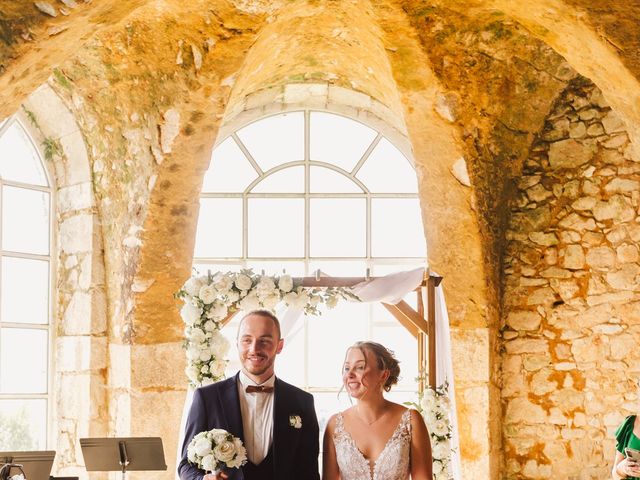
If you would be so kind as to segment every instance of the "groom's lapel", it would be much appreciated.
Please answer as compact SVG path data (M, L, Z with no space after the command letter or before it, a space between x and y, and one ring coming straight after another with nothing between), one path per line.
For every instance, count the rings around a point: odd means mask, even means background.
M287 395L286 386L282 381L276 378L274 388L274 436L273 441L274 467L276 478L283 478L283 470L292 460L292 456L295 451L295 441L298 433L294 428L289 425L289 416L297 412L292 412L292 407L289 396Z
M238 374L235 377L228 379L222 387L220 392L221 400L221 404L223 412L223 418L228 423L227 427L229 432L238 437L244 442L244 436L237 382L239 381Z

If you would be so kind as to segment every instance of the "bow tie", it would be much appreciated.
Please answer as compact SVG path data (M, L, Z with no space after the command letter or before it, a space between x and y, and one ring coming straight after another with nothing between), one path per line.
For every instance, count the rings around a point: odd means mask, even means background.
M271 386L258 386L250 385L246 387L246 392L249 393L272 393L275 387Z

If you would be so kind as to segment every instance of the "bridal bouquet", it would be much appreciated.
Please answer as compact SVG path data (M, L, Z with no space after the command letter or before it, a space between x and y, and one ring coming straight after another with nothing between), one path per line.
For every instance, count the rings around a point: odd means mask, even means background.
M189 462L202 470L209 472L219 471L224 468L239 468L247 462L246 450L241 440L222 429L213 429L213 430L202 432L196 435L187 447L187 457Z

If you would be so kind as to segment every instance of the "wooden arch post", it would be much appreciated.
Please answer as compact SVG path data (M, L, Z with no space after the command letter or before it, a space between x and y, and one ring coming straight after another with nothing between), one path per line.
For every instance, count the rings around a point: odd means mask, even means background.
M417 311L403 300L396 304L381 303L418 342L418 365L420 373L428 370L428 379L429 387L433 389L437 388L436 367L436 342L435 307L436 287L442 282L442 277L434 276L426 269L423 281L415 290L417 294ZM319 288L338 287L349 288L365 281L373 280L382 277L306 277L294 278L294 284L312 288ZM235 311L229 314L221 323L225 326L239 311ZM424 381L422 377L419 382L419 391L423 393L425 386ZM424 290L426 290L427 298L425 319Z

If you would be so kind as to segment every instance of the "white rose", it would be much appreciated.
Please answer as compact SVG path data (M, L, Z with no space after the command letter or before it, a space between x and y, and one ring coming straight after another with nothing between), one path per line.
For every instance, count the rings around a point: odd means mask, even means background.
M223 377L225 373L226 365L226 361L218 359L216 359L216 360L209 364L210 371L212 375L213 376L217 378Z
M310 297L309 302L312 306L317 306L321 301L321 297L317 296L318 295L314 295Z
M222 333L218 331L214 331L211 335L210 342L211 347L213 351L218 356L224 357L228 352L230 348L229 342L226 338Z
M210 435L214 445L217 445L227 441L228 436L228 432L222 429L213 429Z
M202 308L197 307L190 303L185 303L182 308L180 314L184 322L188 325L192 326L199 321L202 314Z
M187 358L192 361L199 359L200 355L200 350L197 346L193 345L192 345L187 348L186 353Z
M187 336L188 340L195 344L199 344L204 342L206 338L206 335L201 328L192 328Z
M287 306L291 306L294 305L298 297L298 294L294 292L290 292L285 295L284 294L283 300Z
M256 289L258 296L262 297L270 295L275 289L275 284L273 280L269 277L262 277L256 285Z
M242 441L238 438L234 437L233 442L234 446L236 450L236 455L234 459L226 463L229 468L238 468L247 460L246 454L246 450L242 443Z
M192 365L190 366L186 367L185 372L190 381L194 383L198 383L199 372L200 374L199 369L197 366Z
M204 365L200 370L201 373L204 374L208 374L209 372L209 367L208 365Z
M271 310L275 309L275 308L280 301L280 299L277 295L273 294L273 295L266 296L262 302L265 308Z
M238 292L234 291L230 291L227 296L227 298L228 302L232 304L236 302L240 299L240 295Z
M431 433L432 433L438 436L445 436L449 431L448 424L449 423L442 419L437 421L432 425Z
M431 412L435 407L437 403L437 402L436 398L432 396L426 395L426 391L425 394L421 401L421 406L424 411L426 411Z
M213 453L216 459L220 461L225 463L233 459L236 453L234 444L229 441L225 441L220 443L213 449Z
M256 294L252 292L252 293L248 295L240 301L239 305L241 309L246 312L258 309L260 307L258 298Z
M430 429L435 423L438 419L435 414L431 411L427 410L423 412L423 415L425 422Z
M199 359L203 362L205 362L209 361L212 357L212 355L209 347L205 347L200 350L200 355Z
M203 457L211 453L212 451L211 444L210 440L205 437L196 440L194 445L195 451L198 456Z
M204 377L201 383L201 386L205 386L210 385L214 383L214 381L212 378L206 377L205 379Z
M227 276L225 275L220 278L214 281L215 288L220 292L224 294L225 293L229 291L233 285L233 281Z
M205 330L205 331L210 332L214 331L216 328L216 326L214 322L210 320L209 320L205 322L203 326Z
M198 295L200 289L204 283L203 278L201 277L190 277L184 285L183 288L189 295L193 297Z
M217 463L215 460L214 455L210 454L205 456L202 460L201 465L203 470L208 471L213 471L216 469Z
M227 316L228 312L227 306L219 302L214 302L208 313L208 318L216 319L219 320L223 319Z
M196 455L194 446L191 443L188 447L187 452L187 456L189 461L193 463L196 463Z
M235 283L236 287L240 290L248 290L251 288L252 284L251 278L246 275L242 274L238 274L236 278Z
M338 297L336 296L332 296L327 298L325 303L327 307L327 308L331 309L335 307L337 305L338 301Z
M442 462L437 460L432 462L432 472L434 476L436 476L440 474L442 472L443 468Z
M293 287L293 281L291 276L289 275L284 275L279 278L278 282L278 286L280 290L286 293L291 291Z
M211 304L215 300L217 296L217 292L213 285L205 285L200 288L198 296L204 304Z
M445 460L449 458L450 454L449 441L444 441L442 442L437 442L433 445L432 450L432 454L434 459Z

